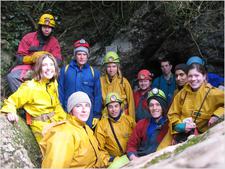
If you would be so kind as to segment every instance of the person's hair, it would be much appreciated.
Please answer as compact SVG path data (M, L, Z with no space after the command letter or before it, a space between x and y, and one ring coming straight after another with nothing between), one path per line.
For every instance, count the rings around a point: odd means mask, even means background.
M37 59L35 64L34 67L34 76L33 78L38 81L41 80L42 63L45 58L49 58L53 61L55 68L55 74L51 80L54 80L58 78L59 72L59 68L57 62L55 58L52 54L48 53L49 54L44 54Z
M121 67L120 63L115 63L117 66L117 75L121 78L122 78L122 74ZM105 75L109 74L107 72L107 67L108 63L104 65L104 70L105 68L104 73Z
M171 61L167 55L166 57L164 57L160 59L159 60L160 65L162 62L169 62L167 63L172 64Z
M188 72L193 69L195 69L202 74L205 75L207 74L207 72L204 66L200 64L194 63L188 66Z

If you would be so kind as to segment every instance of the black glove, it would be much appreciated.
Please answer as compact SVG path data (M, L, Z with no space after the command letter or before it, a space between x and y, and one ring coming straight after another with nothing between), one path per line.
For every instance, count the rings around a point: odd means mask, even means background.
M32 46L29 48L29 52L35 52L40 50L40 48L36 46Z

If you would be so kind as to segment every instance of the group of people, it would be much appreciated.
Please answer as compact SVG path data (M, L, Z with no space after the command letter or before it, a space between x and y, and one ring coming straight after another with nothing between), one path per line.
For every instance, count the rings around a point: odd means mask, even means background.
M120 57L116 52L112 51L107 52L103 60L104 71L102 75L99 70L88 64L88 60L90 53L90 45L83 39L74 42L74 55L69 64L59 68L58 64L62 61L61 50L58 40L52 34L56 24L54 18L51 14L44 14L40 17L38 30L24 36L19 45L16 57L19 64L7 76L8 82L13 94L6 99L0 111L5 114L10 122L18 122L17 109L22 108L26 115L26 122L30 127L40 147L43 157L42 168L101 168L106 167L123 157L132 160L154 152L171 145L185 141L189 135L204 132L219 120L224 118L224 91L211 85L202 58L196 56L190 57L186 64L179 64L175 66L175 74L172 73L172 65L167 57L160 61L162 73L159 77L154 78L153 73L146 69L140 70L137 75L138 83L138 90L133 91L129 82L122 74L120 67ZM33 71L31 80L27 80L28 71Z

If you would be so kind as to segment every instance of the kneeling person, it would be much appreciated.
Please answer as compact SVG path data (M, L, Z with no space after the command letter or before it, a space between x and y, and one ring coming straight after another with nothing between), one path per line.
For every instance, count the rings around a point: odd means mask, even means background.
M135 126L135 122L134 119L130 116L125 114L121 106L122 101L118 94L113 92L110 92L106 97L105 106L107 107L108 115L108 116L101 119L97 125L97 126L95 130L95 134L100 146L100 149L104 151L108 154L110 155L110 162L114 160L115 157L119 157L125 154L128 139L132 131Z
M67 107L69 113L67 116L67 120L58 124L50 129L45 136L40 144L43 157L42 168L100 168L108 166L108 162L110 157L104 152L98 149L98 142L89 126L85 123L88 119L90 114L91 106L91 102L87 94L79 91L74 93L69 97Z
M149 113L151 113L151 117L150 119L146 118L139 121L138 122L131 135L127 144L127 154L130 160L133 160L138 158L141 156L147 155L156 151L160 143L166 134L168 130L168 122L166 117L167 109L167 104L166 97L163 91L159 89L155 88L148 93L147 101L148 103Z

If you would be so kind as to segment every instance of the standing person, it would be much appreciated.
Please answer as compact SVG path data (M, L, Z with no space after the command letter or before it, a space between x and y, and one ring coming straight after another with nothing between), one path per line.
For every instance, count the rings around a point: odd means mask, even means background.
M91 101L86 93L80 91L73 93L68 99L67 111L68 110L67 120L56 125L50 128L43 139L40 144L42 155L43 155L42 168L104 168L108 166L110 157L98 148L98 142L95 137L93 132L89 126L85 124L89 117L92 104Z
M113 158L122 156L125 153L128 139L131 134L132 131L135 126L135 122L133 118L130 116L125 114L122 109L121 105L122 101L120 97L117 93L111 92L113 93L109 93L106 97L106 101L105 101L108 113L108 117L104 118L103 117L97 125L97 126L95 130L95 135L99 143L100 149L104 151L108 154L110 155L110 161L113 161Z
M147 100L148 92L150 91L151 87L152 80L153 78L153 74L146 69L143 69L138 72L138 78L137 76L139 89L133 93L135 105L136 112L135 116L136 118L136 122L144 118L150 118L150 114L148 109Z
M219 87L220 85L224 86L224 78L216 74L211 72L207 72L207 74L206 78L207 82L211 84L211 85L215 87ZM204 66L206 70L206 64L204 59L199 57L200 56L191 56L188 60L186 64L189 65L193 64L194 63L200 64Z
M181 64L179 64L175 66L175 72L176 82L177 88L174 92L174 96L182 89L187 82L188 81L187 77L188 65L187 65L183 63Z
M210 84L206 82L206 75L207 73L203 66L203 65L193 63L189 66L188 71L188 82L179 93L175 96L172 104L168 112L169 125L171 133L174 139L174 143L182 142L186 140L188 135L190 135L194 129L197 129L200 134L204 132L221 118L223 118L224 114L224 92L216 88L211 86Z
M168 130L168 123L166 115L167 111L167 104L166 97L163 91L159 89L155 88L154 88L149 92L147 100L148 102L149 113L151 113L151 118L149 119L143 119L138 122L131 135L128 141L127 146L127 154L130 160L133 160L145 155L147 155L156 151L160 143L166 134Z
M34 68L34 78L31 80L25 82L20 86L16 92L12 94L9 98L5 100L2 108L0 111L7 114L7 119L11 122L18 122L17 109L22 107L25 109L27 117L27 124L30 125L32 131L38 143L42 139L43 135L42 134L43 132L51 123L59 121L64 120L66 116L66 114L61 106L60 102L58 98L57 78L59 69L56 61L54 57L50 54L44 54L39 57L36 62Z
M152 87L153 88L158 88L162 90L165 94L167 98L167 102L170 103L172 100L173 94L176 88L176 84L175 77L171 71L172 69L172 65L169 60L168 58L164 58L160 60L161 69L162 71L162 75L153 80Z
M87 63L89 55L90 55L89 50L89 44L83 39L79 40L74 43L74 58L70 61L69 65L62 67L58 81L59 83L59 95L60 101L63 106L64 110L67 111L67 107L66 107L69 96L73 93L77 91L82 91L88 94L93 106L91 108L91 112L88 120L87 123L89 126L94 128L99 120L101 116L102 100L101 88L100 77L100 72L96 69L95 69Z
M126 114L130 115L135 121L135 108L134 103L133 92L129 82L128 81L124 76L123 78L120 68L120 59L117 53L112 51L110 51L106 53L106 54L103 61L105 68L105 72L103 76L101 76L101 81L103 105L105 105L105 102L107 94L111 92L115 92L119 94L121 97L122 103L121 105ZM101 114L103 115L107 114L107 109L105 106Z
M38 29L36 32L32 32L25 35L20 42L18 48L16 56L18 65L14 67L11 71L7 76L7 80L9 84L9 86L12 92L15 92L21 84L25 80L26 77L33 68L33 66L37 59L39 57L43 54L47 52L44 51L50 52L56 59L59 65L62 60L61 51L60 45L57 39L52 35L56 24L55 23L54 17L50 14L43 14L40 18L38 24Z

